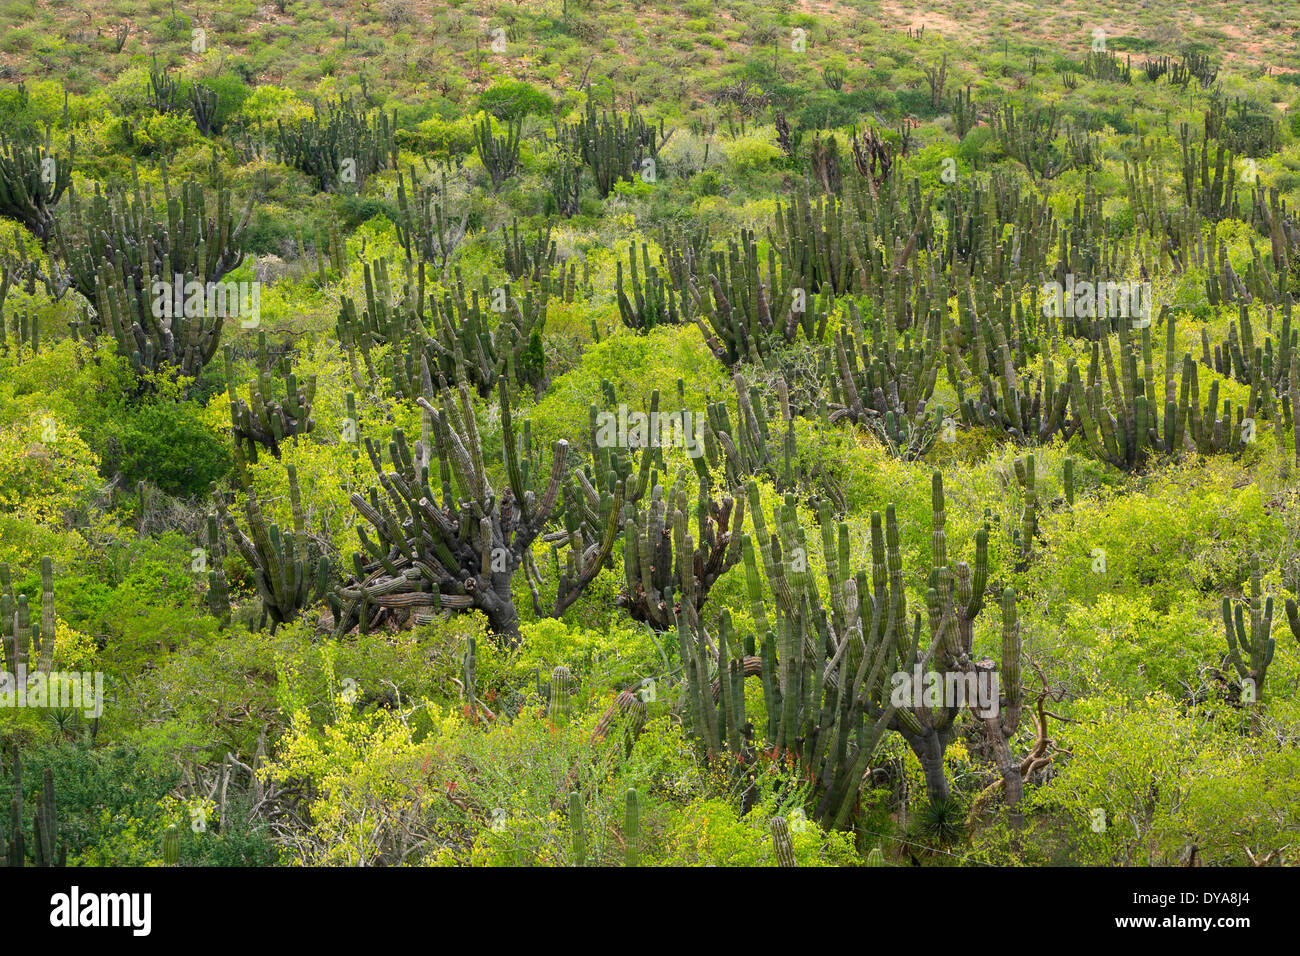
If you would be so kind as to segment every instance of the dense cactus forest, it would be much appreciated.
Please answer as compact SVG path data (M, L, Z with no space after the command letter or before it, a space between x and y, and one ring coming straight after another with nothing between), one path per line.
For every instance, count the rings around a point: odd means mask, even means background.
M0 863L21 866L1284 866L1300 861L1300 10L1293 2L1087 5L663 0L148 2L108 4L4 0L0 19Z

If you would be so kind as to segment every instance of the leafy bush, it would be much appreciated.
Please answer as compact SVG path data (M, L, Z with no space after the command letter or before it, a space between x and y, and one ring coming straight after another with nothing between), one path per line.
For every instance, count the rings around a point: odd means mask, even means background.
M491 114L502 122L511 122L530 114L549 115L554 107L552 99L546 94L525 81L517 80L499 80L481 94L478 100L478 109Z
M193 402L169 400L148 401L126 410L124 416L107 428L103 470L110 474L120 473L128 488L143 480L168 493L187 497L205 495L211 483L223 477L230 467L231 461L222 436L200 420L201 409Z

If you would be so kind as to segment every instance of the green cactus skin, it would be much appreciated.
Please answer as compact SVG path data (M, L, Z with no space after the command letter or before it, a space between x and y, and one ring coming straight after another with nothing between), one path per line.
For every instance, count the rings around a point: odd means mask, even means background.
M1229 661L1241 680L1251 682L1250 698L1257 702L1262 698L1267 670L1273 659L1276 640L1271 636L1274 610L1273 596L1262 596L1261 577L1258 556L1251 559L1250 584L1250 595L1246 606L1234 605L1230 598L1223 597L1222 612ZM1294 602L1288 602L1287 609L1289 623L1294 631L1299 618L1293 613Z
M548 714L552 720L567 718L570 712L571 702L574 691L574 680L570 669L563 665L559 665L553 669L550 680L550 696Z
M180 831L176 824L172 824L163 831L162 838L162 858L164 866L175 866L179 863L180 855Z
M798 867L792 839L788 824L784 816L776 815L769 820L769 828L772 836L774 856L779 867Z

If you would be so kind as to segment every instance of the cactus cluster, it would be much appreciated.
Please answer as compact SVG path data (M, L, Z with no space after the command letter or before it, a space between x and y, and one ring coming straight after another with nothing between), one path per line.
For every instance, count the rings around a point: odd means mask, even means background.
M1164 314L1167 338L1163 396L1158 394L1153 365L1150 325L1141 327L1140 343L1129 331L1127 323L1120 324L1118 366L1108 338L1093 343L1086 386L1073 359L1069 369L1070 402L1088 446L1098 458L1126 471L1139 470L1155 453L1180 454L1189 446L1202 454L1238 451L1255 437L1255 420L1260 408L1260 390L1256 382L1246 405L1238 405L1225 398L1220 406L1218 380L1210 383L1205 407L1201 407L1197 365L1189 353L1182 357L1180 378L1174 378L1179 365L1176 348L1176 319L1169 313ZM1139 356L1144 373L1138 375Z
M513 280L527 280L533 284L539 283L554 270L557 260L557 246L552 237L552 224L548 219L543 230L539 229L531 243L520 237L517 217L512 223L509 234L503 224L500 229L504 263L507 272Z
M633 110L623 113L615 109L597 114L595 100L589 97L585 113L577 122L559 128L556 132L557 145L568 155L579 159L590 170L600 197L607 197L619 181L633 181L636 176L644 171L646 160L653 162L671 135L671 131L665 132L662 120L657 128ZM572 168L562 162L561 169L567 172ZM573 192L576 196L576 183Z
M854 304L850 303L851 329L842 329L835 334L834 365L828 368L832 423L844 417L872 429L892 455L912 461L922 456L938 436L945 415L942 406L930 406L942 358L940 313L932 312L924 326L903 332L900 343L896 323L890 317L870 324L870 339Z
M97 189L87 205L71 190L67 223L57 224L54 243L70 283L96 310L85 328L88 335L107 333L134 368L156 371L167 365L192 378L215 356L227 313L238 314L240 293L220 281L244 260L243 233L251 214L252 198L238 221L231 212L231 194L217 176L216 202L211 202L199 181L191 179L174 193L164 164L161 170L165 213L160 219L154 209L154 195L148 183L143 188L133 168L133 190L105 193ZM198 282L203 294L195 295L190 284Z
M48 674L52 668L55 645L55 620L53 570L51 558L47 556L41 559L40 567L41 589L41 611L39 620L34 620L27 595L15 592L10 567L0 562L0 642L2 642L4 671L14 675L21 670Z
M645 331L663 324L674 324L693 321L695 300L694 290L689 288L680 292L671 279L662 255L658 265L652 265L646 243L641 244L641 264L639 268L636 245L633 241L629 246L627 280L622 259L616 262L616 297L624 326L639 331Z
M985 427L1002 438L1021 444L1047 444L1058 436L1066 440L1074 434L1078 424L1068 416L1070 391L1065 381L1057 382L1055 363L1049 358L1044 359L1042 376L1017 373L1018 368L1026 363L1027 357L1023 348L1013 349L1008 341L1006 325L996 322L985 322L980 325L988 349L975 347L971 352L980 386L979 393L968 396L960 350L951 340L945 351L949 377L957 391L959 416L965 425Z
M21 363L25 352L35 357L40 351L40 334L39 319L25 307L21 312L14 315L12 321L12 330L7 326L8 321L4 307L15 274L8 262L0 261L0 354L10 354L10 335L12 335L16 346L12 353L16 362Z
M695 534L690 533L688 479L683 471L667 495L662 485L654 485L643 508L632 502L624 507L624 587L618 599L618 606L626 608L633 619L646 622L659 631L670 631L680 619L696 620L710 591L720 576L740 561L740 530L743 525L744 499L725 496L720 501L709 496L706 485L700 481L695 504Z
M423 183L417 180L415 169L412 164L409 189L404 176L399 173L397 190L398 212L395 227L408 261L421 261L436 269L439 275L445 275L457 249L464 241L471 219L465 210L457 211L451 203L447 176L445 169L437 183Z
M249 531L245 534L228 510L224 496L216 495L217 507L227 533L249 567L254 585L261 599L263 618L270 621L272 632L281 624L292 622L307 608L327 594L329 583L329 564L312 534L308 531L295 468L291 465L286 467L292 511L293 528L282 530L276 523L268 523L256 494L251 488L245 493L244 509Z
M242 473L246 463L257 464L259 446L279 459L281 442L310 433L315 425L310 414L316 393L316 376L311 374L300 386L296 375L292 372L287 354L271 364L267 359L265 333L260 333L257 360L258 374L249 386L249 398L247 402L236 393L233 365L233 348L226 346L224 357L237 471ZM284 385L278 390L268 364L273 365ZM277 390L283 393L283 399L277 398Z
M1235 604L1226 595L1222 601L1222 613L1228 650L1227 659L1243 685L1242 698L1245 703L1261 698L1268 667L1274 658L1275 640L1271 634L1273 621L1274 603L1272 596L1262 597L1259 561L1256 556L1251 562L1250 575L1250 593L1247 605ZM1287 608L1293 629L1297 621L1294 612L1294 602L1289 602Z
M70 187L73 161L75 156L75 137L71 139L68 155L59 155L53 152L49 135L42 145L0 135L0 215L21 222L43 243L50 238L55 220L54 212L63 194Z
M372 489L369 498L353 492L350 501L374 532L374 539L358 525L362 552L354 555L354 578L336 592L338 633L356 625L367 631L376 616L401 612L478 609L484 613L493 632L512 639L518 632L519 618L511 588L514 574L555 510L567 466L568 442L557 441L547 486L540 499L528 488L518 452L509 391L504 381L499 381L502 441L509 486L499 494L489 481L478 423L466 383L440 393L438 407L422 396L416 400L423 410L423 436L412 450L401 430L394 431L387 451L392 470L387 469L378 446L367 437L365 445L382 490ZM431 484L435 468L442 495Z
M46 767L43 774L41 788L36 794L36 805L33 817L33 836L31 847L35 865L39 867L67 866L67 845L59 839L57 800L52 770ZM25 867L28 843L25 834L25 817L21 754L16 744L10 747L9 761L12 779L8 833L8 839L0 839L0 866Z
M489 175L494 193L499 190L503 183L520 169L520 151L522 119L508 122L504 131L498 135L493 132L491 117L485 116L475 128L475 146L479 159Z
M413 401L436 385L466 382L486 397L503 381L540 390L547 384L546 361L541 338L551 286L549 276L517 300L508 285L491 288L485 274L479 288L468 291L458 269L441 299L425 295L425 275L423 262L410 269L401 295L394 298L385 260L364 266L366 304L360 311L348 296L343 298L336 330L358 388L366 388L357 359L359 352L373 391L379 374L370 353L374 346L390 344L385 371L397 394ZM498 315L494 326L489 316Z
M774 516L778 527L770 535L755 483L749 489L756 535L742 543L756 636L743 640L735 634L729 611L721 611L716 639L700 623L678 618L679 646L687 676L688 726L710 755L727 751L744 761L753 758L756 730L745 716L744 680L751 675L761 677L767 707L766 746L795 758L815 785L817 816L839 827L854 809L863 772L885 731L897 730L919 758L931 799L947 799L948 785L942 761L958 713L968 704L985 727L1007 784L1007 802L1014 806L1021 793L1021 776L1008 742L1018 723L1021 703L1019 675L1020 640L1013 592L1003 593L1002 695L992 717L967 701L947 700L940 706L920 703L920 692L902 703L891 694L891 675L930 671L971 679L994 674L995 663L971 658L974 623L983 609L987 572L987 529L976 533L976 567L948 562L942 478L936 473L933 481L933 526L926 602L930 635L928 650L921 647L922 615L918 610L910 628L895 510L872 514L872 570L850 571L848 525L835 525L824 503L821 523L828 589L825 598L815 582L809 548L790 494ZM762 587L756 554L761 554L768 588ZM761 654L751 651L761 639Z
M1036 181L1053 180L1072 166L1070 155L1060 149L1057 141L1062 129L1055 104L1046 108L1025 109L1018 112L1013 104L1007 104L991 114L992 126L996 138L1005 154L1023 164Z
M360 189L367 177L385 168L397 168L397 147L394 135L396 115L390 117L382 112L369 115L341 96L336 103L314 104L312 117L293 125L277 120L274 144L278 161L297 169L313 178L321 191L346 192Z

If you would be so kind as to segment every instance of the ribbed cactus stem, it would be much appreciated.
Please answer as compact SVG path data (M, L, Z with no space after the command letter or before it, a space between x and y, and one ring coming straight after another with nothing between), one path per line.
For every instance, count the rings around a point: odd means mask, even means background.
M563 665L559 665L553 669L551 676L550 691L549 715L552 719L565 718L569 715L571 698L573 691L573 678L570 669Z
M769 828L772 836L774 856L779 867L798 867L791 833L785 816L775 815L769 820Z
M162 856L163 864L167 866L174 866L179 863L180 853L180 832L178 826L173 823L164 830L162 836Z

